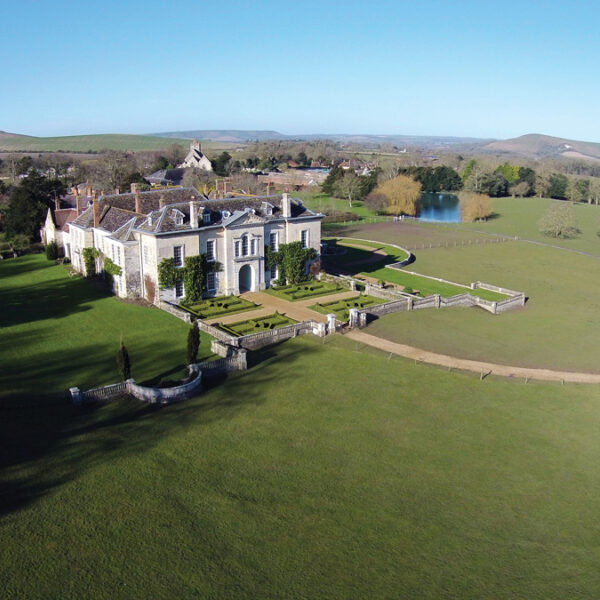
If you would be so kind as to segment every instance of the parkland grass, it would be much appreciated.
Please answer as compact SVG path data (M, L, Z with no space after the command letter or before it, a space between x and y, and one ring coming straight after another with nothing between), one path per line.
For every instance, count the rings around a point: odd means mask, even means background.
M5 598L125 599L142 597L255 598L476 598L550 600L599 597L597 525L600 502L599 398L596 387L520 382L490 378L485 380L392 358L336 335L323 342L308 335L252 354L250 371L232 375L192 400L162 408L124 400L77 409L69 405L64 389L73 382L97 381L114 363L113 336L126 329L136 378L175 365L184 351L186 326L169 314L117 302L35 256L0 263L2 298L1 376L0 575Z
M233 314L258 309L259 305L240 297L230 295L204 299L193 303L181 302L180 307L201 319L208 319L229 314Z
M20 136L13 138L1 138L0 143L0 151L17 152L100 152L104 150L135 151L142 151L163 150L174 144L180 144L188 149L190 143L189 139L158 137L160 136L118 134L99 134L95 135L88 135L49 137ZM206 141L201 144L209 153L235 148L236 144Z

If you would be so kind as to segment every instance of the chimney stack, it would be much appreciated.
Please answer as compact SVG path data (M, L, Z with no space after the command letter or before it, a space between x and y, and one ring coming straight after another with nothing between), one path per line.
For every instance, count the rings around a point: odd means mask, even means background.
M136 183L131 183L130 188L131 193L134 194L135 194L138 189L138 184Z
M121 188L117 187L115 189L115 195L119 195L120 193L120 189Z
M80 215L82 211L81 202L80 196L78 192L75 193L76 205L76 211L78 217Z
M141 200L139 188L138 190L136 185L135 192L135 212L141 214L142 214Z
M288 193L283 193L282 196L282 201L281 205L282 211L282 217L286 219L290 218L291 216L291 201L289 197Z
M92 187L88 184L86 187L86 195L88 198L92 197Z
M161 195L159 199L159 208L161 209L165 207L166 205L166 201L164 197L164 195Z
M55 210L60 210L60 200L57 196L55 199Z
M190 212L190 227L193 229L197 229L199 225L198 219L199 213L198 206L195 201L195 196L192 196L190 202L189 208Z
M99 203L96 197L96 195L94 192L93 201L93 225L95 229L99 226L100 218L100 208Z

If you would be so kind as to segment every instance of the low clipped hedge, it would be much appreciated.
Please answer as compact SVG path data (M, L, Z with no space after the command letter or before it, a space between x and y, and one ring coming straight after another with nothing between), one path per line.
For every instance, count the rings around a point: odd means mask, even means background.
M232 295L203 299L202 301L189 304L181 301L180 307L201 319L208 319L223 315L253 310L259 308L259 305L253 303L247 300Z

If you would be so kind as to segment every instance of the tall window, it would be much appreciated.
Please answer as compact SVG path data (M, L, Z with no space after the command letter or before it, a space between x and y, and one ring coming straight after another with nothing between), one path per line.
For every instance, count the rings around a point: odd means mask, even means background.
M149 263L149 251L148 246L143 246L143 261L145 265L148 265Z
M175 294L178 299L184 295L184 291L183 280L177 280L175 284Z
M213 240L209 240L206 247L207 249L207 260L210 261L214 261L216 257L215 256L215 241Z
M234 245L235 251L235 257L239 257L241 254L241 245L239 239L237 242L236 240Z
M211 272L207 273L207 289L208 291L212 291L216 290L216 273L214 272Z
M249 248L248 247L248 236L244 235L241 240L242 244L242 256L247 256Z
M304 248L308 248L309 242L309 234L308 230L302 230L301 235L301 240L303 249Z
M116 249L117 251L117 259L116 263L117 265L121 265L121 247L119 246L118 245Z
M277 279L278 277L278 267L276 264L272 266L270 271L271 279Z
M182 246L175 246L173 249L174 266L179 267L183 266L182 251Z
M277 232L271 232L269 238L269 244L271 251L276 252L277 252L278 248L278 236Z
M253 238L252 240L251 238L250 249L250 253L252 256L256 255L256 242L257 240Z

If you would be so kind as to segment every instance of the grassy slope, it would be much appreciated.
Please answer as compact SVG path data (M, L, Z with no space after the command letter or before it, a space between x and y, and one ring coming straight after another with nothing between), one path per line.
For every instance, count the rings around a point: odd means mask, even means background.
M417 262L412 266L425 274L494 282L526 292L530 299L525 308L498 316L489 315L478 309L449 309L387 316L371 325L374 333L415 346L468 358L489 360L506 364L599 372L597 350L600 333L600 300L597 294L600 278L598 259L518 242L488 246L425 250L417 253Z
M30 137L0 138L0 151L39 151L43 152L60 151L78 152L99 151L107 149L129 151L158 150L164 149L175 143L188 147L191 140L170 138L165 138L154 136L117 134L100 134L96 135L89 135L54 137ZM203 148L208 152L226 149L230 149L236 145L223 142L203 142Z
M596 597L600 590L596 525L599 510L600 450L596 441L599 422L595 388L487 381L412 364L354 348L348 340L336 338L326 346L304 337L261 354L262 362L250 372L229 377L224 384L189 402L154 411L128 401L81 411L59 404L47 406L45 394L37 397L40 407L9 440L7 459L14 465L3 475L13 481L0 532L0 572L6 597L117 598L148 597L250 598L438 598L551 599ZM14 414L0 426L14 427Z
M574 204L575 212L581 234L575 238L567 240L559 240L543 236L539 231L539 221L551 205L560 201L543 198L501 198L493 200L493 209L497 216L485 223L461 224L455 227L464 230L477 230L514 236L586 252L600 256L600 239L596 233L600 228L600 206L581 204Z
M43 378L45 392L63 393L74 384L84 389L118 381L115 356L122 333L132 360L132 376L139 381L160 376L171 377L184 371L188 326L179 320L161 311L124 303L102 293L80 278L69 278L65 267L52 265L41 255L31 255L15 260L7 260L0 263L0 325L2 329L2 370L0 374L0 394L7 396L29 386L29 378ZM210 354L208 337L204 335L201 355L206 356ZM79 366L69 375L73 365Z
M185 326L171 315L120 303L92 291L84 281L65 278L63 269L49 265L39 256L0 263L2 311L0 429L3 447L0 477L0 574L4 597L113 599L139 597L260 598L442 598L539 599L590 598L599 596L597 521L600 504L599 402L596 387L520 383L451 373L381 355L337 335L325 345L313 338L300 338L260 352L251 371L235 375L195 399L171 407L151 408L129 401L76 410L65 401L63 389L72 383L110 379L117 336L125 328L137 376L150 376L177 363L184 348Z

